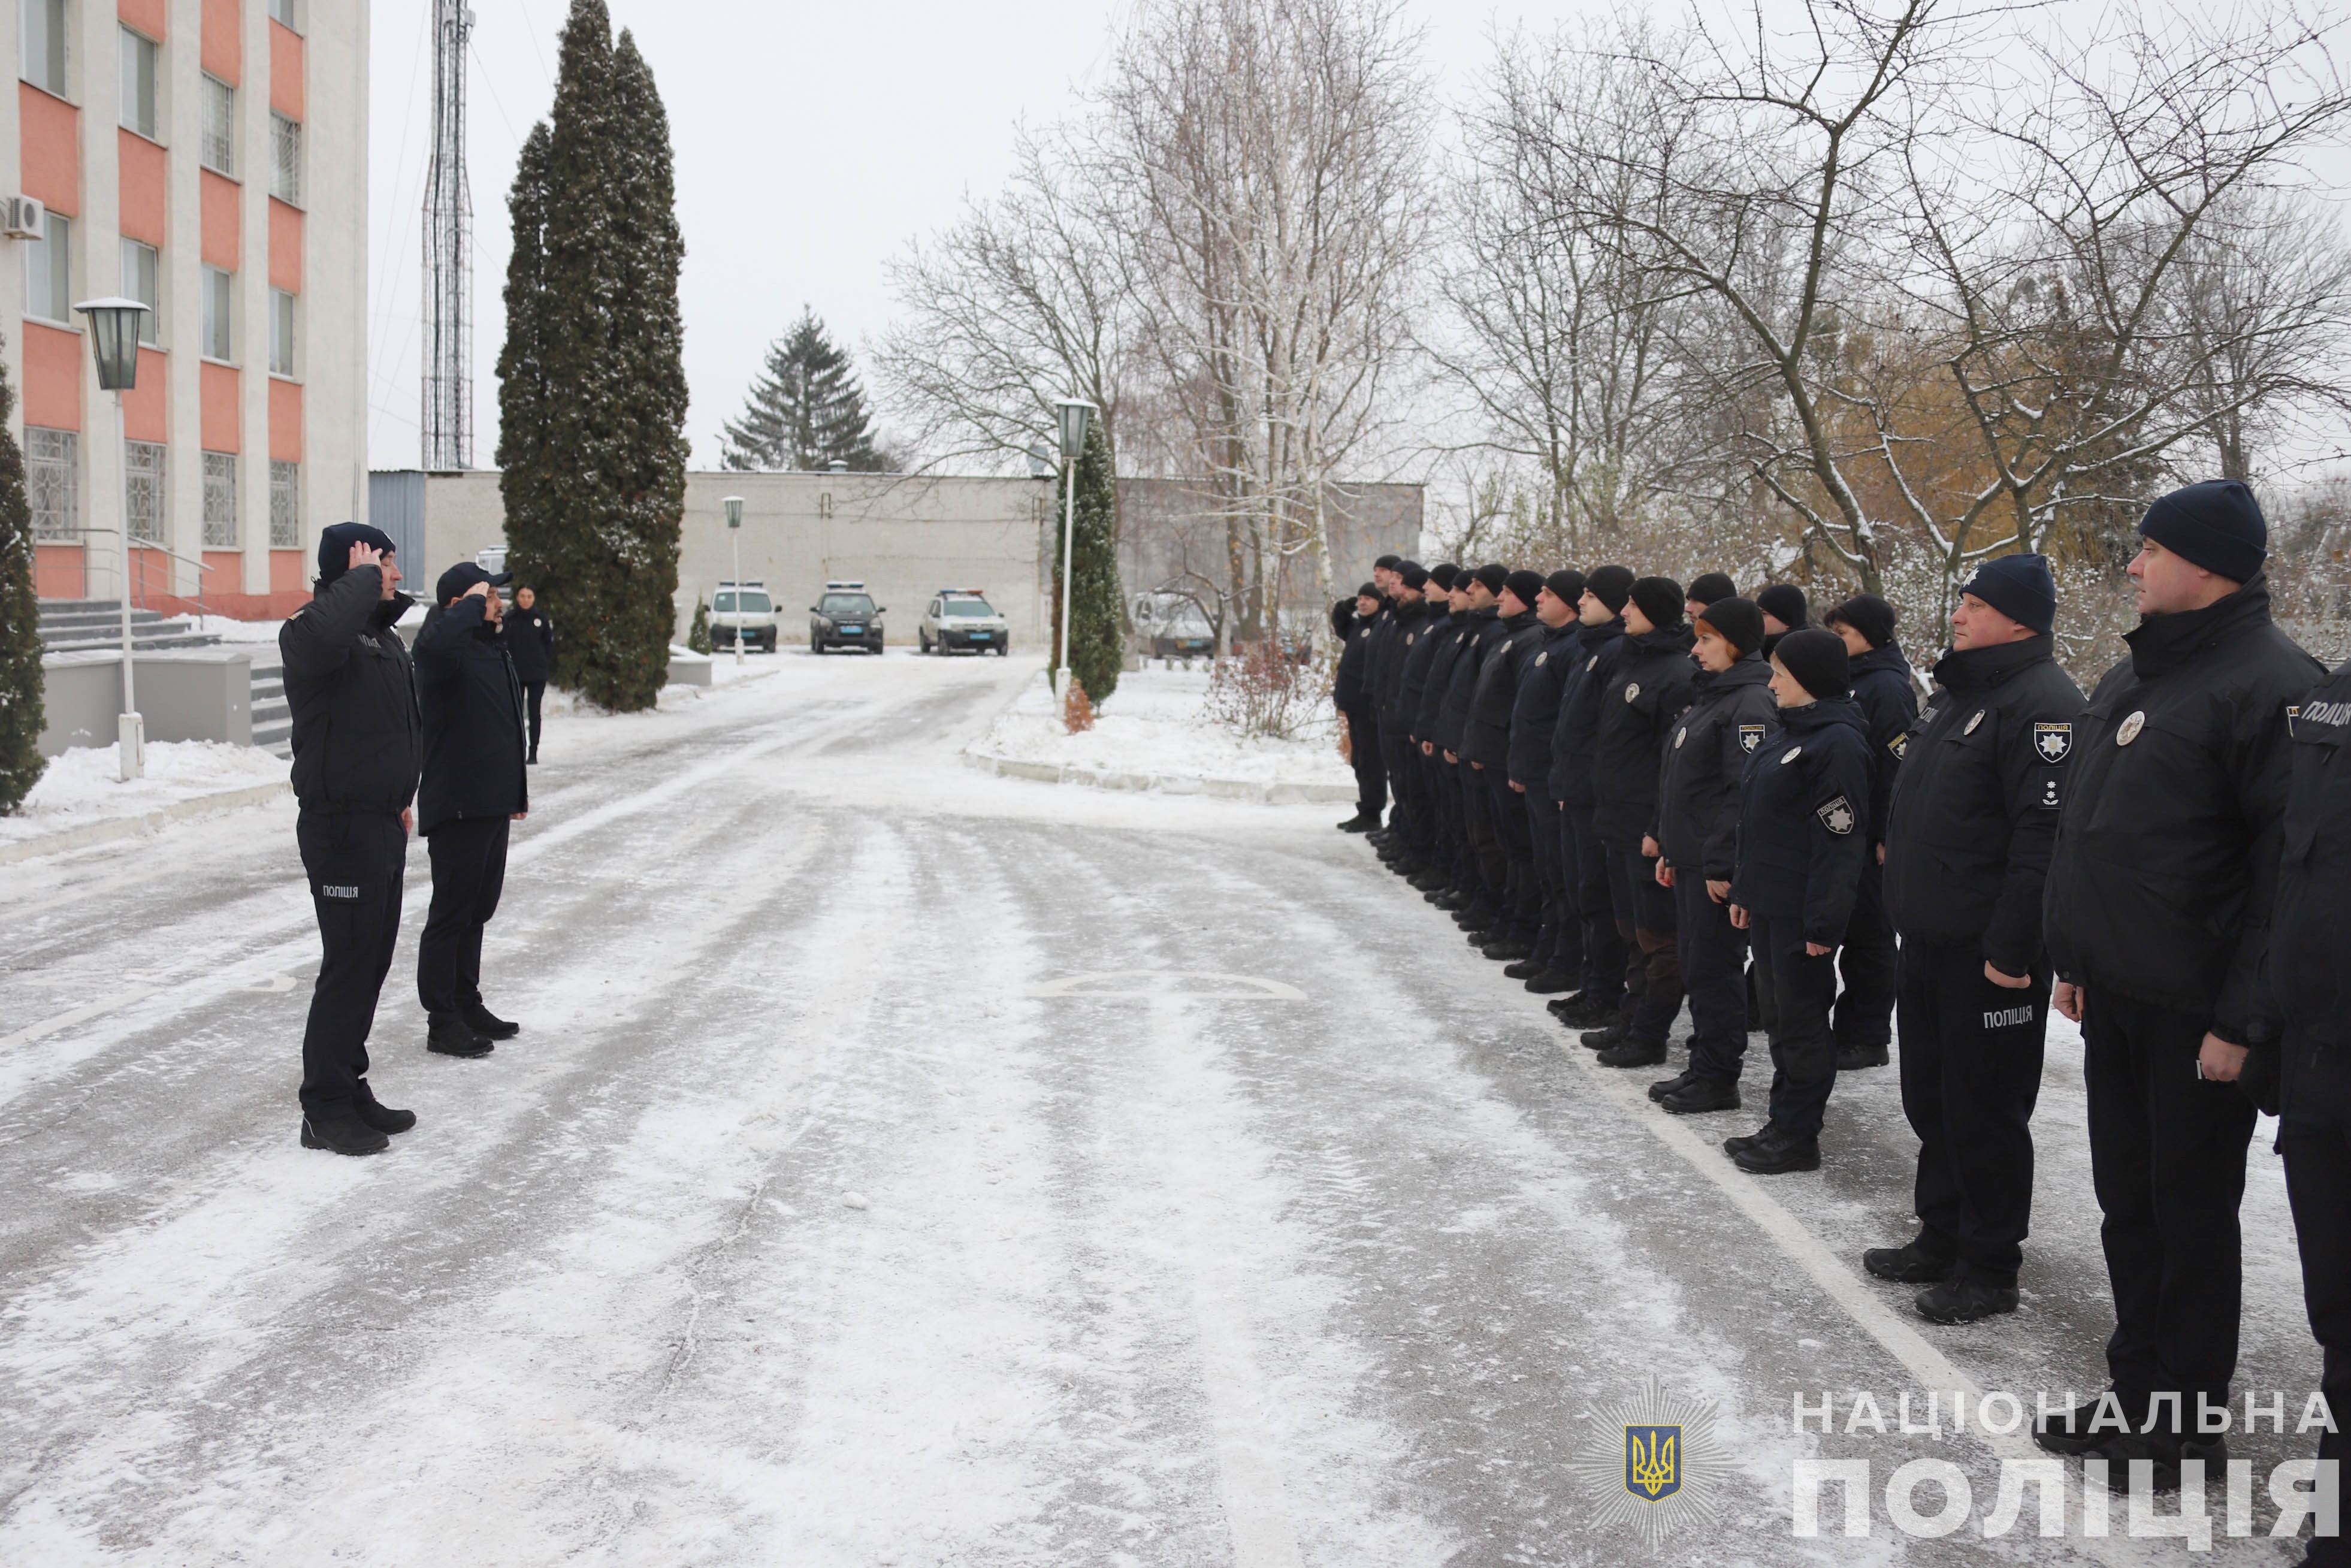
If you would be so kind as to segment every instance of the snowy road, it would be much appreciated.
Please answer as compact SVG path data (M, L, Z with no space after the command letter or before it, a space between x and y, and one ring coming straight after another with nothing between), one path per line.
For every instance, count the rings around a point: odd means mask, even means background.
M771 674L664 715L554 720L485 965L490 1003L527 1030L482 1062L426 1056L412 969L429 877L415 847L403 940L375 1031L376 1088L422 1120L384 1158L348 1161L298 1150L292 1093L315 939L287 807L241 812L0 874L0 1564L1614 1564L1650 1559L1570 1460L1617 1461L1621 1434L1586 1413L1640 1397L1645 1379L1716 1407L1714 1454L1689 1454L1691 1500L1655 1561L1692 1563L2189 1562L2181 1542L2095 1540L1980 1534L2015 1438L1844 1431L1856 1390L1884 1406L1947 1391L2098 1389L2107 1316L2074 1044L2053 1040L2024 1311L1970 1329L1930 1329L1854 1266L1860 1248L1906 1238L1910 1139L1888 1071L1840 1084L1817 1176L1743 1177L1713 1147L1761 1114L1672 1121L1639 1095L1651 1073L1609 1074L1319 808L1130 796L983 777L956 761L1033 664L790 655ZM1903 1534L1876 1496L1867 1539L1791 1534L1792 1464L1805 1455L1871 1460L1874 1490L1906 1459L1949 1458L1972 1480L1975 1515L1944 1540ZM2276 1159L2261 1140L2248 1192L2246 1385L2288 1391L2288 1428L2315 1375ZM2220 1538L2196 1562L2289 1563L2287 1542ZM1793 1434L1792 1400L1834 1391L1835 1434ZM2291 1430L2238 1443L2259 1473L2309 1447Z

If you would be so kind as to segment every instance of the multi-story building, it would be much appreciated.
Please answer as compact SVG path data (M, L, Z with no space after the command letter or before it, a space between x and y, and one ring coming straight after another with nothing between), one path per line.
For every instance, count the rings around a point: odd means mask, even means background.
M303 601L318 531L331 522L365 516L368 0L5 0L15 22L0 37L19 90L0 108L0 171L16 170L15 189L46 205L38 235L0 241L0 321L6 374L20 394L11 427L26 453L42 598L113 598L122 591L117 531L129 513L134 599L155 607L257 617L287 614ZM152 307L120 433L73 302L120 293Z

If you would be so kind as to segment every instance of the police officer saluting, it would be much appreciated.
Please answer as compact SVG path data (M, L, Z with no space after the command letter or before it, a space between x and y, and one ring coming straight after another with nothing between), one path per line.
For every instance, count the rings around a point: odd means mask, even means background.
M1952 649L1934 668L1937 695L1901 741L1886 837L1885 886L1887 909L1901 940L1897 987L1903 1106L1919 1142L1914 1201L1921 1229L1907 1246L1869 1249L1862 1260L1872 1275L1922 1286L1916 1310L1932 1322L1962 1322L2012 1311L2032 1191L2033 1149L2029 1126L2040 1085L2050 977L2042 940L2042 900L2083 695L2053 660L2054 582L2045 557L2018 554L1984 562L1952 612Z
M2247 486L2225 479L2191 486L2158 499L2139 524L2143 549L2129 565L2142 621L2126 637L2131 654L2102 678L2079 724L2046 893L2045 932L2056 975L2053 1005L2084 1025L2090 1142L2117 1324L2106 1346L2113 1388L2133 1431L2097 1430L2095 1402L2038 1422L2037 1440L2059 1453L2102 1453L2119 1486L2132 1458L2153 1460L2158 1486L2178 1486L2181 1459L2222 1458L2222 1439L2192 1427L2198 1403L2225 1405L2237 1360L2241 1281L2239 1212L2255 1106L2234 1086L2251 1049L2276 1043L2281 1023L2263 985L2289 779L2288 711L2312 686L2321 668L2273 623L2265 581L2266 525Z
M301 1145L350 1155L374 1155L416 1123L413 1112L382 1107L367 1083L367 1039L396 940L403 889L405 853L421 762L421 727L409 654L392 626L415 601L395 591L401 578L390 537L370 526L342 522L323 530L313 601L287 621L278 636L292 724L292 784L300 807L296 831L320 929L323 953L304 1034Z

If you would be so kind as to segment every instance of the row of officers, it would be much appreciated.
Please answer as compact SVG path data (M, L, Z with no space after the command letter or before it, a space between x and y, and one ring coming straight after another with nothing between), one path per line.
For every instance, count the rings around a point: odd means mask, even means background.
M2272 622L2264 519L2246 486L2218 480L2171 492L2147 509L2130 570L2141 618L2123 658L2086 697L2054 658L2059 594L2043 557L1986 559L1964 588L1925 701L1886 601L1863 593L1812 621L1804 594L1782 583L1742 598L1719 571L1684 585L1615 565L1550 573L1382 560L1359 596L1333 610L1345 639L1336 690L1363 794L1351 830L1561 1017L1607 1067L1658 1066L1682 1009L1689 1010L1687 1067L1648 1089L1667 1113L1737 1112L1750 1028L1767 1036L1771 1065L1767 1119L1722 1146L1741 1167L1764 1176L1818 1168L1824 1113L1840 1071L1883 1064L1898 1019L1902 1103L1917 1138L1915 1238L1864 1255L1870 1274L1915 1286L1922 1317L1959 1323L2014 1311L2033 1186L2032 1116L2051 1006L2082 1026L2094 1173L2116 1310L2108 1367L2127 1431L2082 1407L2040 1421L2044 1447L2155 1463L2158 1485L2177 1485L2182 1458L2219 1458L2225 1439L2195 1430L2196 1400L2225 1405L2237 1362L2241 1272L2238 1213L2257 1107L2283 1112L2280 1136L2330 1406L2351 1396L2351 664L2331 676ZM2351 1563L2330 1538L2309 1561Z

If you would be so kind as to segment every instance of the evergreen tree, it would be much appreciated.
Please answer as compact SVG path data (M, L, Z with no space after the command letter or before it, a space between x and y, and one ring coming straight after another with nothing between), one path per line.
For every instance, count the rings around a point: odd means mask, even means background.
M554 112L526 143L510 203L516 240L507 281L508 340L500 358L502 428L499 450L511 565L538 585L567 632L558 644L554 680L616 711L652 706L665 679L683 508L685 397L676 284L684 247L674 221L673 169L666 119L649 68L625 32L615 47L603 0L575 0L561 39Z
M0 815L11 814L44 772L46 763L37 747L44 723L44 685L35 579L36 558L21 450L7 432L6 423L16 400L13 389L0 374Z
M696 607L689 630L685 644L689 652L705 655L711 654L713 651L710 630L708 603L697 594Z
M1114 693L1122 668L1124 643L1122 618L1123 593L1116 560L1116 494L1113 453L1100 420L1090 420L1084 447L1077 466L1074 497L1073 549L1077 568L1071 585L1070 667L1094 706L1101 706ZM1058 632L1061 598L1061 532L1055 529L1054 618Z
M751 389L742 420L726 423L723 463L728 469L821 471L838 460L852 471L883 471L890 466L887 456L874 446L865 396L848 354L833 343L813 310L804 306L802 318L790 332L769 346L762 373Z

